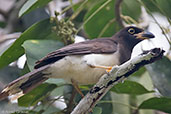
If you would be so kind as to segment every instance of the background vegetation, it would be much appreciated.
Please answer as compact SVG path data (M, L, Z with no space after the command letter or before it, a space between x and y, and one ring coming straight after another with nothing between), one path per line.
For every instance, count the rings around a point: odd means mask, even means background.
M171 113L171 60L170 62L171 54L170 46L171 30L171 12L171 0L68 0L70 1L62 0L14 0L8 10L2 7L5 2L1 0L0 15L1 13L0 22L0 88L2 89L6 84L20 76L33 70L33 67L36 61L44 56L48 53L74 42L75 35L84 37L87 39L92 39L102 37L109 37L111 36L122 28L127 25L134 25L148 29L151 23L154 23L161 31L159 38L163 34L163 40L159 39L164 42L164 38L169 45L169 47L165 54L166 56L161 60L145 67L136 72L125 81L112 88L108 93L97 105L93 110L93 114L160 114ZM0 101L0 113L12 113L19 114L23 113L44 114L59 113L59 114L72 112L71 111L77 104L82 97L78 94L73 98L76 93L71 86L61 79L50 79L27 94L18 99L18 102L11 102L7 99ZM26 56L26 61L23 68L18 65L22 58L19 58L25 54ZM163 23L169 23L163 27L162 23L158 22L158 18L154 15L157 14L164 18ZM85 94L91 88L91 84L87 86L79 86Z

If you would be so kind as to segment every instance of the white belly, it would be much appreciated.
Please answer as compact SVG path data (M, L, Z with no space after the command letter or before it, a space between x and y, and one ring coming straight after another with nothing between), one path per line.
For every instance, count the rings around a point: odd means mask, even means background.
M51 65L51 67L44 73L48 73L51 72L51 74L47 76L53 78L62 78L70 82L72 78L73 79L79 84L85 84L83 85L89 84L93 84L97 82L102 75L106 73L105 70L105 69L98 68L94 68L90 67L90 63L92 65L105 66L109 66L118 65L119 63L119 61L114 59L117 55L117 59L119 56L119 54L117 53L113 54L102 54L104 55L98 54L90 54L83 56L84 55L79 55L67 56Z

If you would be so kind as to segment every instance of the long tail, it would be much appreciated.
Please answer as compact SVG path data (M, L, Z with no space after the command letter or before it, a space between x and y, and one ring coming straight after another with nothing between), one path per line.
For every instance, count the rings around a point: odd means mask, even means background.
M42 71L47 70L45 69L49 68L49 65L45 65L47 66L42 67L31 72L24 75L8 84L1 92L0 95L0 100L4 99L9 96L12 95L14 95L20 93L21 96L21 92L23 94L27 93L42 83L48 79L47 77L43 77L47 74L43 74Z

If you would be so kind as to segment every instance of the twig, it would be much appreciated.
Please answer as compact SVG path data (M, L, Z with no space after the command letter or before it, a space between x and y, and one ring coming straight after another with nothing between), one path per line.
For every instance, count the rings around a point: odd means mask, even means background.
M73 106L73 102L77 92L75 88L73 87L72 95L71 96L67 107L67 111L66 114L70 114L72 110Z
M8 17L7 12L3 11L5 10L0 9L0 13L6 20Z
M84 6L87 4L88 0L85 0L80 6L74 14L72 14L72 15L69 19L71 22L74 18L75 20L75 17L77 17L79 13L83 10Z
M14 31L16 27L17 21L19 20L18 17L18 13L20 9L26 1L27 0L19 0L8 13L7 25L4 30L4 33L10 33Z
M129 24L133 23L137 26L138 26L138 22L135 21L137 20L135 20L129 16L125 16L121 15L121 19L122 18Z
M115 5L115 12L116 20L123 29L124 25L121 17L121 7L120 7L123 0L116 0Z
M149 51L146 51L138 56L134 58L119 66L114 66L112 69L108 74L104 74L97 83L87 94L79 103L74 109L72 113L70 114L85 114L89 113L92 109L103 96L115 85L124 80L130 75L136 71L141 67L147 64L149 64L157 60L162 58L163 54L165 51L159 48L155 48Z

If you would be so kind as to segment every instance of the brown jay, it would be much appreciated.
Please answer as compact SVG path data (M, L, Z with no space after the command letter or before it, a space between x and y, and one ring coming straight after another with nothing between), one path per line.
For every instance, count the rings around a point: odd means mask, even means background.
M129 27L124 28L111 37L107 38L103 38L95 39L88 41L86 41L69 45L50 53L46 56L40 60L36 62L35 69L35 70L15 80L9 84L4 88L0 94L1 99L6 97L9 95L11 95L22 92L23 94L28 92L34 88L42 83L49 78L62 78L68 81L68 82L72 82L75 87L76 88L77 88L76 84L93 84L97 82L103 74L104 74L111 69L111 67L115 65L119 65L129 60L131 56L132 51L135 45L145 39L154 38L153 34L144 30L133 26L129 26Z

